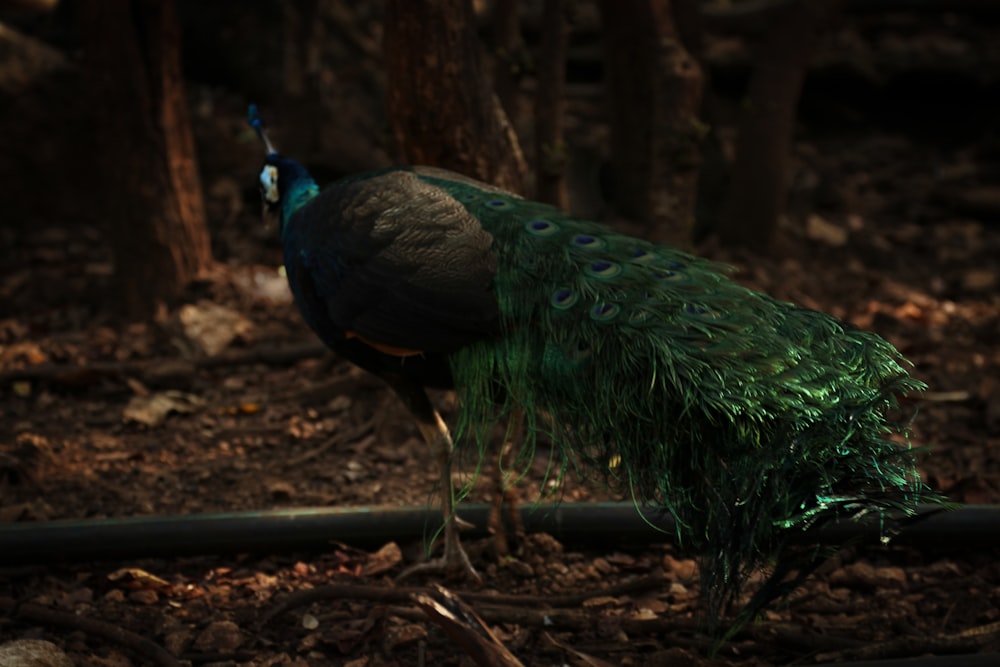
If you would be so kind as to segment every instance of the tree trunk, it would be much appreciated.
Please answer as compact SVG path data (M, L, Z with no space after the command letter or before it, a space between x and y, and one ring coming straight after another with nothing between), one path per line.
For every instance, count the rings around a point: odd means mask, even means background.
M778 223L785 210L788 186L788 165L794 134L797 107L806 71L822 32L840 8L841 0L800 0L780 9L770 20L767 34L754 53L754 67L738 127L736 151L729 190L719 227L720 242L729 245L742 245L763 253L770 249Z
M536 199L553 204L565 210L568 206L565 174L567 158L567 150L563 135L563 127L566 53L568 38L565 16L565 0L544 0L543 7L536 95L535 124Z
M93 97L90 103L97 116L103 186L94 203L109 221L109 238L115 263L113 304L128 318L150 318L161 303L172 304L180 298L186 285L211 265L212 259L180 62L180 33L173 0L138 0L126 1L80 0L78 12L85 55L85 67Z
M318 77L320 69L320 52L323 41L326 37L324 18L321 14L321 4L319 0L287 0L282 3L284 43L283 74L284 89L280 98L281 114L284 126L296 128L294 132L288 132L281 140L282 150L307 162L322 150L321 132L323 125L321 94Z
M705 8L701 0L673 0L674 16L678 34L684 47L701 69L703 91L699 114L704 131L699 148L700 165L696 190L696 218L692 232L692 240L696 243L717 232L722 211L728 189L730 162L725 152L719 130L722 123L723 114L718 96L711 84L709 68L706 63L705 50Z
M471 0L386 0L384 38L390 123L397 150L407 163L445 167L514 191L521 191L526 167L516 136L498 100L480 71L480 55Z
M705 130L698 118L702 89L701 69L681 44L674 22L671 3L666 0L599 0L604 29L610 116L614 204L623 216L648 223L646 236L653 241L682 245L690 245L695 213L700 142Z
M514 123L517 110L520 79L523 73L524 57L524 46L521 34L520 11L520 0L497 0L494 6L492 16L493 48L493 86L510 123Z

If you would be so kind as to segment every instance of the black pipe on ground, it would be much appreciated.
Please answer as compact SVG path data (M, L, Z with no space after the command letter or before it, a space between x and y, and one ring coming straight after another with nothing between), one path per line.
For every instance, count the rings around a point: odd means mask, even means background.
M929 656L924 656L909 658L831 663L827 663L821 667L997 667L1000 663L1000 654L991 653L989 654L972 654Z
M440 514L428 508L367 507L363 508L304 508L249 512L33 522L0 525L0 565L6 566L64 562L255 552L275 553L326 549L333 541L363 548L379 546L389 541L418 541L434 534L440 525ZM618 548L672 540L673 520L650 508L640 515L631 503L567 503L523 507L521 511L526 531L549 533L567 545L605 547L611 542ZM905 527L891 542L948 551L1000 546L1000 506L969 506L947 512L939 512ZM877 519L835 522L802 534L802 540L835 545L855 541L876 545L883 533ZM488 505L461 505L460 516L477 527L462 534L470 538L486 536Z
M331 542L343 542L359 547L375 547L390 541L406 542L424 539L440 526L440 514L427 508L309 508L248 512L18 523L0 526L0 566L247 552L271 553L326 549ZM669 541L673 534L673 521L649 508L642 517L631 503L566 503L521 508L526 531L548 533L567 545L607 547L612 542L616 548ZM1000 506L967 506L947 513L928 508L929 516L905 527L892 542L944 551L955 550L967 553L970 549L1000 547ZM803 541L817 541L833 545L852 541L877 544L884 532L875 517L869 520L836 522L801 534ZM829 667L985 667L1000 664L997 653L835 663ZM461 517L478 527L462 534L473 538L485 536L488 505L462 505Z

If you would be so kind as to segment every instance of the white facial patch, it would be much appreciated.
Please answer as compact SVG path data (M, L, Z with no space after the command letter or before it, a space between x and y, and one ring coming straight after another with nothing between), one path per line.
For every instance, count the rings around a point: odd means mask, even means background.
M259 176L264 200L269 203L274 204L278 203L280 198L278 184L278 168L272 165L266 165Z

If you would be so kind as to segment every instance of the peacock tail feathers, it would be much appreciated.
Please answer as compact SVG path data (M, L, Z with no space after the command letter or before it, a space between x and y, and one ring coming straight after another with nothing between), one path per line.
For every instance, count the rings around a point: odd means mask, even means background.
M921 390L923 385L909 376L904 359L887 341L823 314L785 303L731 282L724 266L672 249L615 233L599 225L576 220L554 208L435 172L417 170L424 180L448 192L468 210L494 238L495 279L503 336L466 346L450 357L460 407L455 441L484 457L493 425L522 405L527 421L519 462L528 465L540 436L551 441L555 456L551 475L558 481L571 469L593 476L640 504L657 506L674 517L681 545L703 554L703 588L715 613L737 597L749 571L772 559L792 532L829 518L882 510L912 513L922 491L910 447L891 438L906 433L906 424L891 418L898 396Z

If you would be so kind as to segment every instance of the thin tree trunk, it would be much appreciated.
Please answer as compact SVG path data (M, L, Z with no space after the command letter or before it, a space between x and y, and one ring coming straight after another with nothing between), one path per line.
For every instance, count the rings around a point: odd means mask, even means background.
M720 221L719 236L723 244L745 246L761 252L769 251L780 218L785 212L788 186L788 164L792 146L798 102L807 68L824 29L840 9L841 0L801 0L777 11L770 21L767 33L754 54L754 67L738 127L736 151L729 191Z
M517 106L524 47L521 34L520 11L520 0L497 0L493 10L492 19L494 50L493 85L502 106L510 121L514 123Z
M672 5L668 0L601 0L599 4L605 33L605 57L611 107L611 137L614 203L619 212L629 218L648 223L646 236L655 241L683 245L690 245L695 211L700 142L705 130L697 117L702 93L701 69L684 48L674 24Z
M445 167L514 191L522 191L526 166L516 136L497 98L480 71L480 52L471 0L387 0L384 37L390 124L398 152L407 163Z
M721 124L722 113L718 97L711 84L710 71L706 64L704 38L706 31L702 0L673 0L674 15L678 34L688 53L698 63L701 70L703 91L699 114L705 132L700 143L699 158L700 162L696 192L696 206L697 216L692 233L692 240L696 243L717 231L728 188L730 162L726 155L718 129Z
M171 305L180 298L187 284L211 265L212 259L180 62L180 33L173 0L115 1L81 0L78 9L85 54L85 66L93 95L91 103L98 120L103 188L93 204L100 207L109 223L109 239L115 260L114 303L125 316L138 319L151 317L161 303Z
M320 51L325 36L321 0L286 0L281 3L284 41L283 74L284 89L280 101L283 124L297 129L282 138L281 145L286 153L296 155L307 161L322 150L321 132L323 125L322 106L318 78L320 67Z
M563 127L565 80L565 67L568 36L565 17L565 0L544 0L542 18L541 44L537 77L535 120L536 199L568 209L568 199L565 178L567 151L563 135Z

